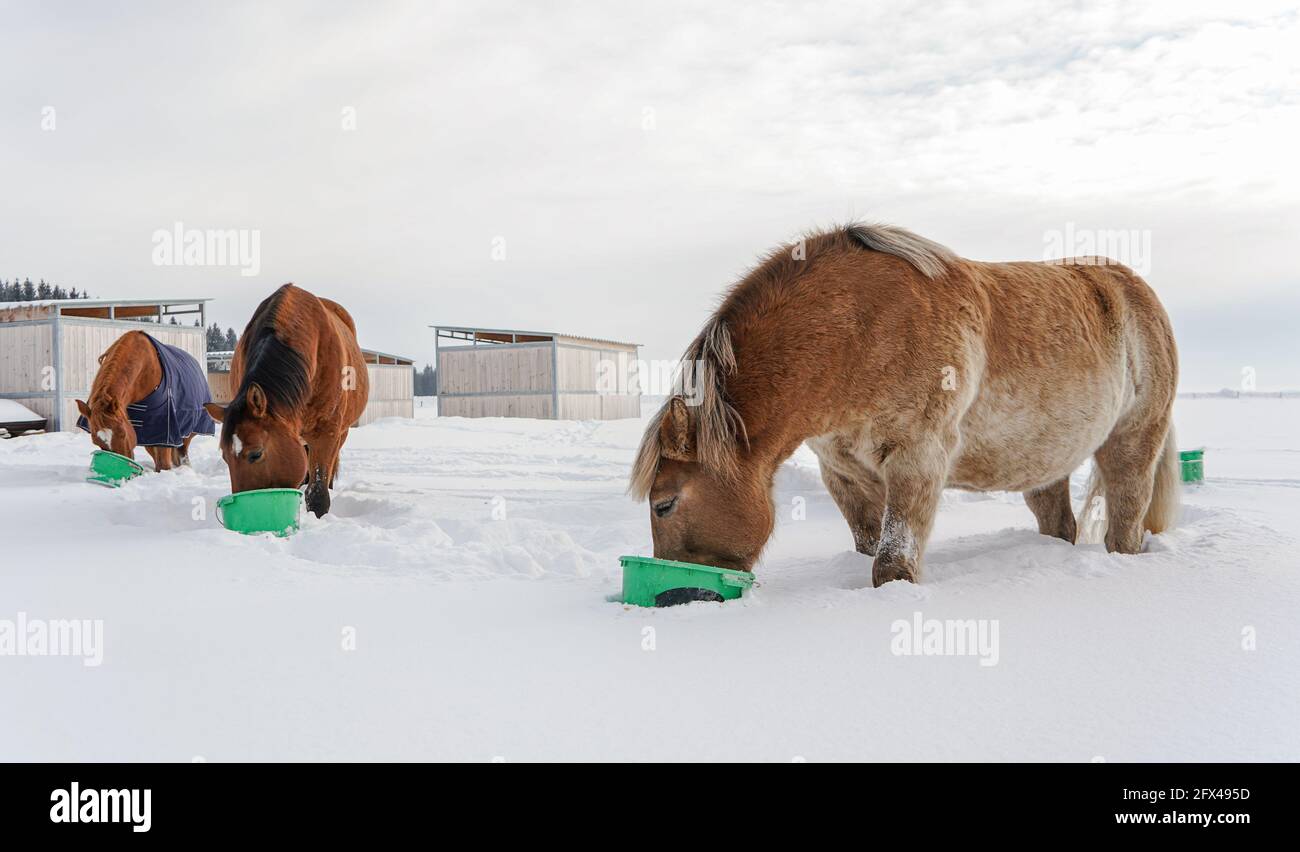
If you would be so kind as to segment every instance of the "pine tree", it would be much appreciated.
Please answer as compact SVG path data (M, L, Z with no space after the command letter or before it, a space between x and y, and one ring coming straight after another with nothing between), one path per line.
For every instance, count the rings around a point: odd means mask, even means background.
M40 279L37 289L37 298L43 300L48 300L53 298L53 292L51 287L44 279Z
M33 301L37 299L36 289L29 278L24 280L22 287L22 294L21 299L24 301Z
M207 330L207 349L210 351L221 351L225 349L225 341L224 336L218 325L214 322Z
M416 372L414 394L421 396L431 396L436 394L436 375L434 370L431 365L426 364L422 369Z
M225 348L230 351L232 351L237 347L238 336L233 328L228 328L225 337Z
M77 299L82 298L78 291L74 286L69 292L68 299Z

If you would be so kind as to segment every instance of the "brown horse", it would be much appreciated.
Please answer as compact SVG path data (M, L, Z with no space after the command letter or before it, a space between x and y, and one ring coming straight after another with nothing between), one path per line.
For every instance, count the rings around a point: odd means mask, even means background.
M75 400L84 423L78 423L88 431L96 446L131 458L137 444L138 434L127 406L133 407L151 397L163 382L164 374L157 348L144 331L131 331L118 338L99 358L100 367L96 374L88 401ZM156 471L163 471L188 462L188 449L194 433L187 429L173 436L180 446L162 444L146 445L145 449L153 459ZM197 414L210 429L211 424L200 410L179 418L190 427L197 422ZM193 361L193 370L201 372L201 368ZM210 398L206 396L196 402L200 404Z
M338 304L286 283L259 305L234 350L230 379L237 389L229 406L207 405L208 414L222 423L220 446L230 472L232 492L306 484L305 504L318 518L328 512L340 451L351 425L360 417L368 400L368 373L349 313Z
M685 354L684 384L652 420L640 446L629 491L639 499L649 497L655 556L750 570L774 528L772 484L776 468L804 441L818 454L825 484L851 527L857 551L874 556L873 583L916 579L943 488L1022 491L1042 533L1074 542L1077 530L1067 478L1090 454L1104 502L1107 550L1133 554L1143 547L1143 529L1157 533L1173 525L1178 505L1178 464L1171 419L1177 379L1177 352L1168 318L1150 287L1128 268L1096 257L1053 262L983 263L962 259L936 243L894 227L855 225L808 237L798 248L776 250L732 289Z

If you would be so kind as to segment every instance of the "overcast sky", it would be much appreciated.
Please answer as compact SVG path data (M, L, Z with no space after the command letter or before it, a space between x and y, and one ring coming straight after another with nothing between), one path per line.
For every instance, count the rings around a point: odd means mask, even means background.
M1042 259L1066 232L1136 231L1150 241L1148 278L1171 312L1183 354L1184 389L1236 387L1251 366L1260 388L1300 387L1298 238L1300 219L1300 16L1292 2L1043 4L864 3L792 5L756 2L650 3L87 3L0 2L0 278L38 277L105 297L211 296L213 318L241 330L257 301L286 280L342 302L357 318L362 345L431 360L433 322L561 331L641 342L646 358L676 358L725 289L766 249L807 229L857 218L902 224L977 260ZM177 222L189 228L258 231L261 257L256 277L232 267L156 266L153 233Z

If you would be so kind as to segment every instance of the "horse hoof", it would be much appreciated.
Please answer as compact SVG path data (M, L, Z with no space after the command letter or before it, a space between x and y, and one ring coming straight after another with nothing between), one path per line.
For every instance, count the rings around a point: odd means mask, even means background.
M899 573L891 575L884 575L873 572L873 587L878 588L889 582L898 581L903 581L915 584L917 581L913 575L905 573Z
M900 580L916 583L916 574L913 566L898 560L886 560L878 557L873 564L872 577L873 587L879 587L889 582Z
M305 496L305 504L308 510L312 512L318 519L329 512L330 505L330 497L327 489L311 489L309 488Z

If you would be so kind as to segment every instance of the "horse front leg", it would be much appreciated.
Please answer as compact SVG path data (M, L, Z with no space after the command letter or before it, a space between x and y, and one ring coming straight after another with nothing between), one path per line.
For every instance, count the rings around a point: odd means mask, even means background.
M884 499L884 483L863 466L859 469L855 478L823 464L821 470L823 481L850 528L857 552L874 557L880 540Z
M184 438L182 447L177 450L178 457L177 462L180 465L190 466L189 451L190 443L193 437L192 433Z
M163 446L150 446L145 449L154 461L155 472L159 472L171 469L174 465L173 464L172 448Z
M332 434L304 435L308 448L308 462L307 485L305 493L305 506L319 518L328 513L330 506L330 496L329 492L341 442L339 436Z
M892 450L885 463L886 498L880 538L873 564L873 586L877 587L894 580L918 581L922 556L931 530L946 478L948 458L947 448L936 439L909 447Z

